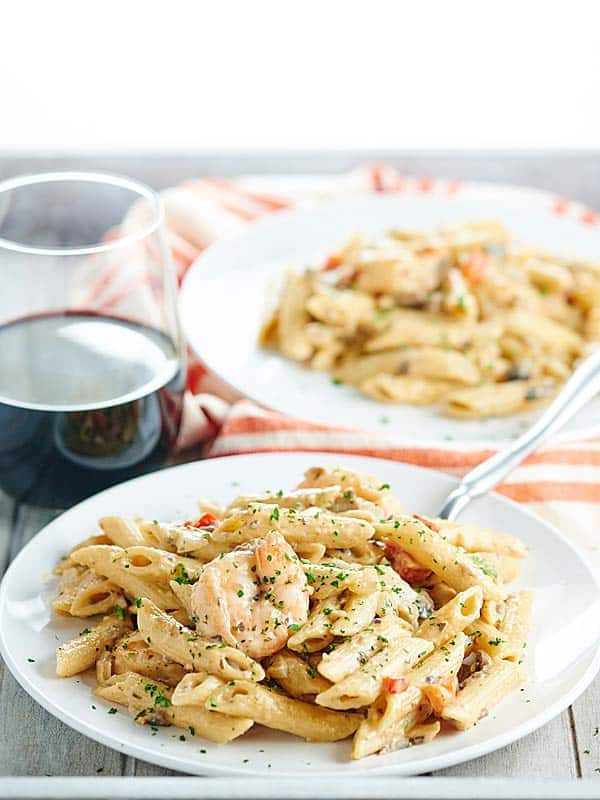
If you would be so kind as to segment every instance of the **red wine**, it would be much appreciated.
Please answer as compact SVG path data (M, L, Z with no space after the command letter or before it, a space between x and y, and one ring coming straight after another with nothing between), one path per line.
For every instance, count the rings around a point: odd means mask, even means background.
M26 317L0 326L0 487L24 502L58 508L68 506L105 487L162 466L177 435L180 421L185 375L179 355L168 336L154 328L120 318L85 312L63 312Z

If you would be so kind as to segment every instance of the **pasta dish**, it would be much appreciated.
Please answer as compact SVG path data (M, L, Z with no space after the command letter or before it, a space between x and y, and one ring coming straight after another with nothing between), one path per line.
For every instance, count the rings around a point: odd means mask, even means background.
M358 235L317 268L287 275L277 309L261 330L260 343L314 369L329 371L335 383L348 384L380 402L438 406L445 415L460 418L480 418L521 412L552 396L592 343L600 341L600 265L547 254L539 249L515 244L506 229L494 222L475 222L426 233L396 229L372 240Z
M137 725L174 725L190 735L226 744L257 724L321 743L353 738L353 759L431 741L437 734L470 728L526 679L523 657L531 603L529 591L512 591L506 586L516 577L527 550L515 536L469 525L404 513L388 484L344 468L312 467L296 488L237 497L225 508L201 501L199 519L181 522L105 517L99 520L100 533L77 545L58 565L59 586L53 605L55 614L89 620L75 638L57 647L57 675L67 678L95 667L98 699L127 707Z

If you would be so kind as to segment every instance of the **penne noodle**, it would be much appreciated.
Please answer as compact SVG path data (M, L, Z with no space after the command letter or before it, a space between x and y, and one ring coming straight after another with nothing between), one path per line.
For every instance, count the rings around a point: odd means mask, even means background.
M58 647L56 653L56 672L59 677L70 677L86 670L93 666L104 650L109 647L121 636L132 627L130 619L124 615L122 619L115 614L104 617L100 623L93 627L84 629L76 638Z
M334 640L333 622L342 611L341 597L337 595L320 600L312 610L307 622L291 635L287 642L288 648L298 652L315 652L329 645Z
M566 380L584 353L587 342L600 342L600 267L514 244L500 224L463 223L451 229L442 227L415 237L410 231L388 231L372 237L356 236L330 256L320 269L308 268L287 276L276 309L260 328L259 343L315 370L328 370L336 383L348 384L379 403L437 406L448 417L475 419L520 413L550 399L560 382Z
M503 599L505 593L493 579L498 575L485 563L451 544L440 534L430 528L424 523L413 518L404 518L381 522L375 525L378 536L397 543L417 561L441 578L457 591L462 591L474 585L480 586L485 599Z
M330 687L331 683L319 674L312 666L297 655L289 651L283 651L273 656L266 670L267 676L275 681L289 696L301 699L312 698Z
M146 545L148 542L137 523L133 520L128 519L121 517L104 517L99 520L99 525L104 534L113 544L123 548L138 545Z
M422 622L416 631L416 635L431 642L437 646L451 639L466 628L470 624L479 618L483 599L482 592L480 586L474 586L457 594L443 606Z
M503 621L500 626L500 636L503 640L501 651L501 658L513 661L518 661L522 659L530 624L532 597L531 593L527 591L521 591L516 595L510 595L505 602Z
M373 702L382 690L385 677L397 677L408 672L412 666L433 650L433 644L426 640L411 637L407 637L385 645L380 651L371 657L355 671L327 690L316 697L316 702L329 708L345 710L364 707Z
M310 467L297 488L239 495L229 505L201 507L201 518L182 523L113 516L101 519L102 534L79 543L59 562L53 611L68 625L83 617L90 625L56 650L56 675L67 678L95 667L96 696L127 708L136 724L173 725L187 732L173 738L202 737L214 743L228 743L258 724L315 742L334 742L354 736L350 755L356 759L430 741L445 727L463 730L474 724L526 678L523 663L532 602L529 591L508 592L506 584L516 576L527 550L516 536L471 525L403 513L391 486L378 478L339 467ZM318 313L324 316L356 308L351 304L332 308L320 301ZM354 263L358 242L339 257ZM489 300L471 285L470 290L483 309ZM382 294L375 303L382 311L394 297ZM385 327L378 319L361 321L360 326ZM483 224L464 235L482 236L487 227ZM342 323L351 329L355 318L351 316ZM462 313L458 304L452 311L458 320ZM453 254L454 244L440 252Z
M391 751L408 745L408 731L413 727L416 720L416 713L422 701L422 693L417 687L411 687L398 694L384 694L370 707L366 719L362 721L354 737L352 755L352 759L358 759L382 750Z
M193 631L180 624L163 612L149 599L143 598L137 613L137 622L140 633L153 648L180 664L194 671L204 671L227 680L262 680L264 672L261 666L237 649L202 638Z
M312 742L331 742L346 738L356 730L361 720L360 715L336 712L284 696L259 684L241 681L237 681L232 685L226 685L215 691L206 702L206 708L219 710L224 713L239 716L251 714L254 721L267 727L288 732Z
M135 562L131 562L127 555L128 551L116 546L90 546L82 549L73 554L74 560L89 567L99 574L103 575L126 592L131 597L147 597L159 606L165 609L177 609L180 605L168 585L163 586L155 582L157 573L167 582L170 572L162 565L158 566L154 561L142 567L135 567ZM144 555L142 561L148 561Z
M468 679L454 701L447 706L441 713L442 718L460 730L464 730L472 726L488 714L491 709L509 692L513 690L523 683L525 679L525 673L522 667L512 662L495 659L488 669L477 672Z
M251 719L230 716L195 706L176 705L172 704L172 690L167 686L158 682L150 682L144 677L133 672L113 677L107 684L96 689L95 694L101 698L127 706L137 724L172 724L187 731L194 736L198 735L213 742L221 744L231 741L246 732L254 724Z
M393 644L398 640L411 635L412 631L407 622L394 617L387 617L373 621L373 625L366 628L356 635L329 651L324 653L317 668L319 673L330 681L336 683L354 672L374 654L380 651L387 644Z

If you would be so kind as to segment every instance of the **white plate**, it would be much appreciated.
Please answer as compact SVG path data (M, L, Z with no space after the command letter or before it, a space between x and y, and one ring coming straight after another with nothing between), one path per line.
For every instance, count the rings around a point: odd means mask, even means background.
M556 198L546 193L514 187L467 183L457 193L423 194L415 183L415 192L326 205L310 210L278 213L247 228L243 233L217 242L206 250L187 273L181 292L180 308L183 325L190 344L202 362L242 394L286 414L323 423L375 431L410 442L433 443L447 440L487 442L513 439L532 423L540 411L481 421L455 420L442 417L434 408L381 404L361 394L354 387L334 385L327 373L311 370L257 346L257 337L261 323L275 303L280 276L289 268L321 263L324 257L358 231L375 234L393 226L432 229L439 225L482 219L494 219L504 223L518 240L568 255L600 260L600 227L582 222L586 214L583 210L560 216L555 212ZM564 437L588 436L600 431L600 398L582 410L563 432Z
M180 729L164 728L154 735L148 726L136 726L125 710L109 716L107 703L92 697L93 676L60 680L54 673L56 645L76 635L85 625L84 620L52 619L50 609L54 580L50 578L51 569L70 547L94 530L97 517L108 514L143 514L151 518L176 519L192 515L199 495L226 501L236 494L292 486L307 467L316 463L343 464L355 469L371 472L389 482L410 511L434 514L456 481L443 474L382 460L325 454L280 454L239 456L194 463L165 470L119 485L85 501L53 521L22 550L9 569L0 588L0 648L8 666L25 690L51 713L85 735L125 753L173 769L200 774L341 775L386 773L416 774L446 767L484 754L509 743L544 724L571 703L587 687L599 668L600 614L599 589L587 564L560 533L510 501L491 495L476 501L464 512L463 520L519 534L532 551L519 584L534 589L533 626L527 649L528 681L525 688L506 698L488 717L468 732L439 736L432 743L351 763L349 741L333 744L310 744L288 735L256 727L242 738L221 747L188 735L185 743L178 740Z

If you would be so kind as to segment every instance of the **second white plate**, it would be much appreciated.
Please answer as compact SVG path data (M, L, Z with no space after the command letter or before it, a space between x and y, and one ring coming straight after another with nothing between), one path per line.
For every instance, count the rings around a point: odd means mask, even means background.
M244 395L288 415L332 425L352 427L382 433L404 442L439 443L450 440L477 442L506 441L516 437L535 420L540 411L479 421L455 420L443 417L433 408L377 403L351 387L333 384L330 375L305 368L257 345L260 326L275 301L281 277L289 267L302 268L316 263L358 231L375 234L393 226L430 230L440 225L491 218L505 223L516 239L559 253L600 261L600 228L584 224L578 216L557 216L555 196L529 189L481 184L465 184L458 193L425 194L419 192L334 203L310 210L279 213L251 226L242 233L215 243L202 254L187 274L182 289L180 305L182 320L188 340L198 356L210 369ZM571 438L600 433L600 399L589 404L565 429L562 435Z

